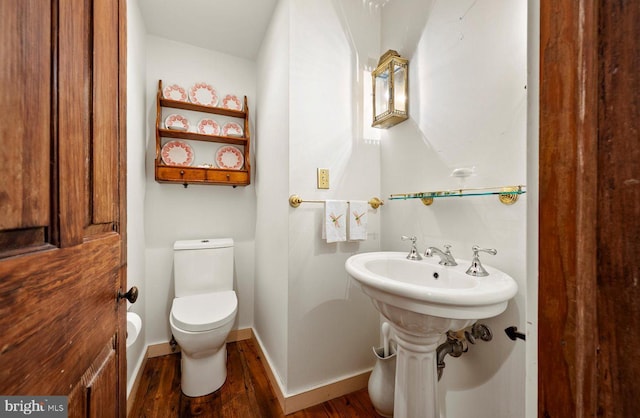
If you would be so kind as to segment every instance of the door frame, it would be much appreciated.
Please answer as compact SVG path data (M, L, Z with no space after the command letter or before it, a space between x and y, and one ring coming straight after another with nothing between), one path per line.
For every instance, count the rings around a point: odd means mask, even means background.
M128 245L127 236L127 137L127 45L127 0L118 0L119 53L118 86L118 95L119 159L119 183L118 187L119 193L119 231L122 243L121 247L120 288L124 291L128 290L127 269L127 249ZM126 318L127 304L124 300L119 308L118 325L119 330L117 351L119 355L118 364L118 410L120 418L127 417L127 366L126 343L126 331L127 327Z
M640 288L629 285L637 274L637 255L640 251L640 192L636 185L638 170L637 122L640 118L640 77L636 74L639 64L640 8L637 3L620 0L540 0L540 117L538 287L538 417L620 417L635 413L640 405L637 389L640 358L637 348L640 342L636 328L640 315L637 300L640 296Z
M540 97L539 226L538 397L538 417L595 417L597 404L596 379L597 318L596 305L596 239L598 91L598 35L597 2L593 0L540 0Z

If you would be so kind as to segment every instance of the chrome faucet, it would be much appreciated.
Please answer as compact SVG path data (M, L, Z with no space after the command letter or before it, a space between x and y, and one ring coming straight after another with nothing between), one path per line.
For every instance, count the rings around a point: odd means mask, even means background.
M456 266L457 263L450 250L451 245L446 244L448 245L444 245L445 251L443 251L436 247L429 247L425 250L424 255L426 257L432 257L433 255L437 255L441 258L439 264L446 266Z
M476 277L484 277L490 275L482 265L479 258L479 252L484 252L488 253L492 255L497 255L497 249L483 249L476 245L472 247L473 254L473 258L471 264L471 266L467 269L466 274Z
M410 236L402 236L401 239L403 241L410 240L412 243L412 247L409 253L406 258L410 260L421 260L422 258L419 253L417 249L416 244L417 238L414 236L408 237Z

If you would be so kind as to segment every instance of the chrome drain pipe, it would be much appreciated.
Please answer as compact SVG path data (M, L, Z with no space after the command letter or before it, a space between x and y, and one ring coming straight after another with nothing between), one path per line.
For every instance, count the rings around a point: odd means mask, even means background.
M448 355L452 357L459 357L464 353L468 351L468 346L467 342L474 344L478 338L484 341L492 341L492 333L490 329L487 325L476 322L471 327L464 330L455 332L451 331L447 332L447 341L438 346L436 351L437 355L437 370L438 380L440 380L443 374L445 366L444 358Z

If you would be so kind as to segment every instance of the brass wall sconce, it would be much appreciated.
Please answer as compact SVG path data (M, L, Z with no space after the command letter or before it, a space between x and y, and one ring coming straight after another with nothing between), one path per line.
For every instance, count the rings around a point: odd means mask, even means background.
M408 60L403 58L395 50L390 50L381 56L377 68L372 72L373 84L373 120L372 127L381 128L388 128L408 119Z

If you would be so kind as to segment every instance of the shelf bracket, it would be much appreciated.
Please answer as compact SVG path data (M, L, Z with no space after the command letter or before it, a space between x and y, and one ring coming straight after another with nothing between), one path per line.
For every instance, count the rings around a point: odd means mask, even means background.
M431 197L425 197L421 198L422 203L426 206L430 206L433 202L433 198Z
M521 190L521 187L512 186L510 187L504 187L501 191L506 193L499 193L498 197L500 202L506 205L512 205L516 203L520 195L513 193L507 193L508 192L516 192Z

